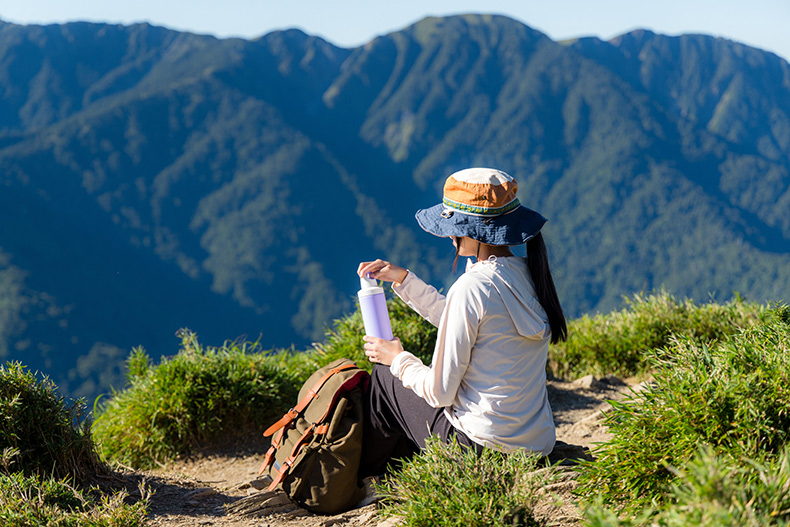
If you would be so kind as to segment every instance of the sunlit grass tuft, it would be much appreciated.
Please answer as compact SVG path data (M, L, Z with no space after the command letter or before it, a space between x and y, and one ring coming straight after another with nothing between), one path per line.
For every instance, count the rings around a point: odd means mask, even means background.
M538 469L542 466L538 457L522 451L505 454L487 448L480 457L473 451L464 448L455 443L444 443L437 439L430 439L425 450L401 465L399 470L389 476L378 490L384 497L384 515L400 517L407 526L465 527L543 526L545 522L535 517L533 509L540 495L539 489L550 481L549 471Z
M160 364L154 366L144 350L136 349L128 358L129 388L115 394L104 406L94 425L94 434L105 458L137 468L148 467L168 461L197 447L231 442L237 438L255 435L283 413L295 400L301 382L280 363L288 360L285 353L271 355L263 352L253 343L227 343L220 348L206 347L199 343L195 334L185 330L180 332L181 348L176 356L162 359Z
M0 524L6 527L31 527L35 526L68 527L141 527L146 525L146 511L147 499L139 500L133 504L124 503L127 496L124 492L111 494L100 494L94 491L82 491L72 486L66 480L44 479L38 476L25 476L20 472L0 476Z
M627 300L627 306L622 310L610 313L582 317L569 322L569 336L566 342L550 347L549 371L559 378L572 379L591 374L600 375L614 374L623 377L629 377L646 373L652 365L646 360L649 351L667 346L674 335L683 335L698 343L711 342L724 338L759 321L767 307L745 302L737 298L725 304L709 303L699 305L689 300L679 302L666 291L648 295L636 295Z
M23 471L27 475L38 474L60 478L68 478L77 483L88 481L97 475L106 473L108 469L98 458L90 431L90 420L86 420L86 408L83 401L70 401L58 394L57 387L47 378L41 379L18 363L7 363L0 367L0 453L1 461L0 472Z
M634 516L620 515L602 505L600 500L586 510L586 526L593 527L758 527L790 525L790 452L786 447L775 456L770 456L766 459L742 458L734 461L730 456L714 454L711 448L702 447L683 468L675 470L677 477L669 488L664 506L649 506Z
M595 451L598 460L584 467L580 481L587 496L597 495L613 505L633 512L645 506L663 501L677 471L682 471L703 446L726 462L748 459L768 463L784 450L790 436L790 307L780 306L766 314L766 321L711 345L702 344L689 337L679 337L669 346L653 354L653 381L649 387L628 400L614 404L607 421L614 438Z

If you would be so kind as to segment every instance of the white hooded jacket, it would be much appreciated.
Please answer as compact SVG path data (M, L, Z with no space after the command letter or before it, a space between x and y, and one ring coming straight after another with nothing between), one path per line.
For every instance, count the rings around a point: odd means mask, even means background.
M452 424L477 443L507 451L523 448L542 454L549 454L555 445L555 428L547 396L545 371L550 335L546 314L536 297L524 257L493 257L467 266L466 271L452 286L445 297L410 272L401 285L393 284L393 290L417 312L438 328L437 342L430 368L409 352L398 353L390 367L392 373L433 407L443 407Z

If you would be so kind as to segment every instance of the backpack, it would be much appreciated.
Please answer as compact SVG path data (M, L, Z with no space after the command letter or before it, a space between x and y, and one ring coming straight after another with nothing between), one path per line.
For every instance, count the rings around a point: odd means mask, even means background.
M335 514L350 509L363 498L365 493L357 475L362 449L363 401L370 375L348 359L339 359L313 373L300 390L298 404L264 432L265 437L274 436L259 473L268 471L273 480L268 490L281 489L292 499L310 511L325 514Z

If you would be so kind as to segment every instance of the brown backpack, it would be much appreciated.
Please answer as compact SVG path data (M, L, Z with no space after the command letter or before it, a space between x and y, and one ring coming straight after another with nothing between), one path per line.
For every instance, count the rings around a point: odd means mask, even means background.
M317 513L334 514L350 509L364 497L364 489L357 477L362 447L363 400L370 375L348 359L340 359L314 372L299 391L299 403L263 433L265 437L274 436L259 473L268 471L273 480L268 490L282 489L292 499L307 509Z

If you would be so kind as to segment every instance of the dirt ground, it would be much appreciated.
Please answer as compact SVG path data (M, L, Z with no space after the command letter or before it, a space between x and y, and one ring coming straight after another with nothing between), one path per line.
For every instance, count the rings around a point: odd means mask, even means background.
M159 527L213 526L218 527L325 527L336 526L359 527L387 527L397 525L397 520L383 518L373 504L335 516L315 515L291 503L282 494L272 496L254 488L250 483L256 479L266 445L261 441L260 449L241 451L237 449L203 453L151 472L135 472L127 475L137 482L143 481L151 492L149 504L149 525ZM613 378L598 379L587 377L570 383L551 380L548 384L550 402L554 413L558 441L562 442L556 452L562 458L563 450L578 453L581 447L591 448L610 437L602 421L604 412L609 406L608 401L620 399L635 388L635 382ZM572 491L575 485L574 471L561 468L557 481L545 489L545 495L535 512L558 527L572 527L580 524L581 514L573 502ZM235 509L251 502L266 505L254 512L234 513Z

